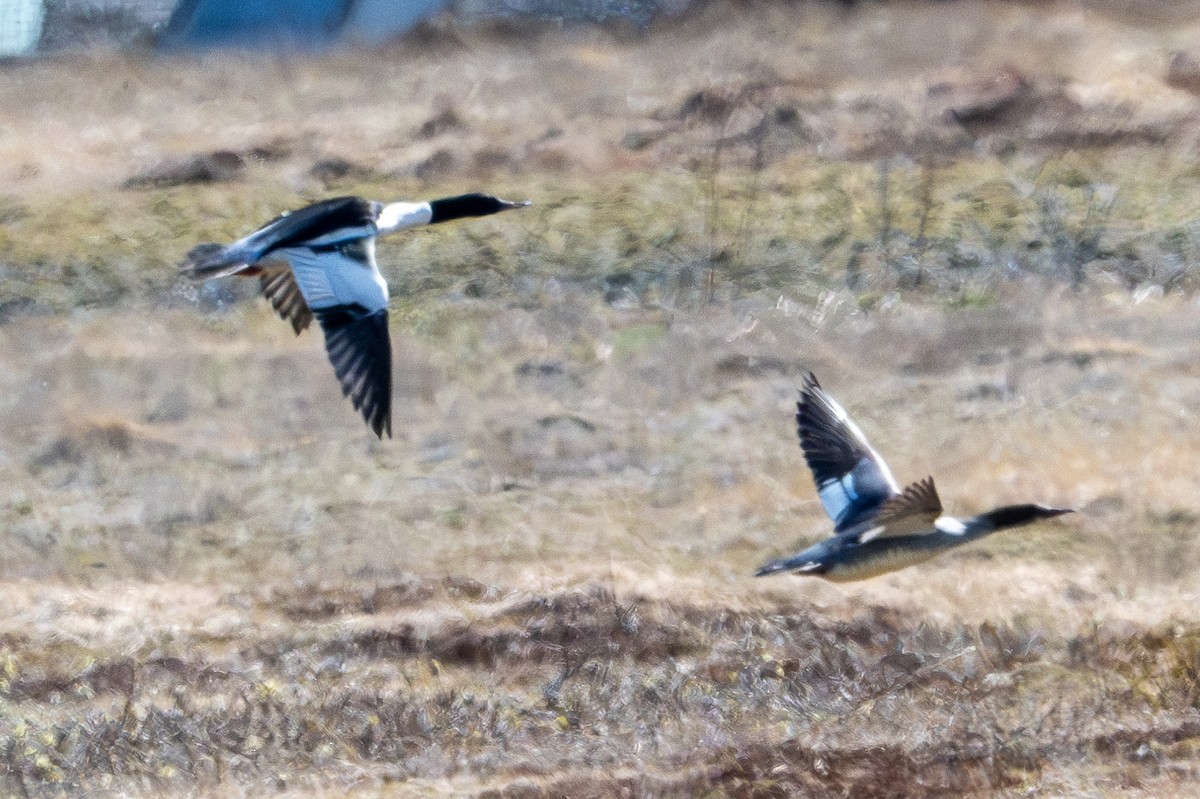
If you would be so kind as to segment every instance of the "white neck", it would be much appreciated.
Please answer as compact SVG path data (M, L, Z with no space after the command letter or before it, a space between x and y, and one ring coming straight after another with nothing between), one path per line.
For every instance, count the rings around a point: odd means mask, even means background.
M395 202L383 206L376 220L376 227L379 235L385 235L392 232L429 224L432 218L432 211L428 202Z

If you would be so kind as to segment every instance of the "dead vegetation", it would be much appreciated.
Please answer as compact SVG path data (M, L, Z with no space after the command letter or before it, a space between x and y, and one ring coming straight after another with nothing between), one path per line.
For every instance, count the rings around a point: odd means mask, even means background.
M869 3L846 15L815 4L718 4L642 38L589 29L541 32L535 43L450 29L393 50L290 61L241 55L155 61L100 54L3 68L0 104L23 109L0 134L0 525L8 542L0 566L0 792L23 796L774 796L885 797L1058 795L1192 797L1198 780L1200 622L1194 454L1197 450L1195 102L1181 57L1196 33L1188 20L1128 22L1118 3L1026 4ZM178 285L172 264L197 241L226 239L315 195L430 196L475 188L536 200L518 219L465 224L380 245L393 296L397 438L376 443L334 388L318 335L293 336L243 284ZM846 404L904 481L934 475L951 513L1029 499L1080 507L1070 521L994 537L929 564L857 585L749 577L758 563L827 532L790 421L799 377L811 368Z
M1017 623L939 626L889 607L868 606L832 616L769 602L746 612L630 594L619 596L598 583L538 595L476 583L410 577L401 583L242 592L212 599L247 621L221 634L194 629L165 641L116 617L109 626L139 645L133 656L100 656L85 646L7 635L3 698L11 715L0 728L4 788L27 795L177 791L188 783L245 785L250 790L302 790L320 770L324 790L451 795L718 795L915 796L1007 795L1050 781L1067 781L1086 791L1164 785L1194 769L1197 631L1190 626L1167 629L1084 628L1061 634ZM169 622L178 612L159 607L157 623Z
M1183 304L1167 299L1111 304L1101 319L1079 295L1066 305L1028 292L999 307L936 310L900 303L886 313L863 314L850 297L819 310L752 306L662 318L579 295L525 309L478 298L432 308L397 327L398 441L375 444L329 385L318 341L295 337L262 306L198 320L194 311L140 317L28 318L5 326L5 379L20 387L5 434L5 594L13 613L1 626L0 782L26 795L294 792L298 795L651 795L1006 796L1053 785L1107 796L1134 786L1161 796L1193 785L1196 720L1195 496L1185 463L1200 434L1180 416L1197 401ZM1027 497L1082 506L1077 521L995 538L939 561L855 586L748 577L763 558L825 533L789 418L799 371L809 367L840 389L900 476L934 474L956 512ZM35 373L52 388L32 413Z

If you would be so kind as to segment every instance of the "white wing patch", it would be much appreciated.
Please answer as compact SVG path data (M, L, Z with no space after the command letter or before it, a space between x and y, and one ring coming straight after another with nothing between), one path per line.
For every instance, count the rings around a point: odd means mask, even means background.
M882 504L900 491L887 465L867 441L862 431L849 417L845 409L821 388L811 373L805 382L797 408L796 421L800 444L817 486L818 494L827 513L835 523L835 532L842 533L856 527L876 514Z
M280 224L291 214L285 213L273 223L251 233L230 245L231 250L236 249L247 254L251 262L263 256L264 250L268 250L277 243L280 237ZM338 228L316 238L303 242L307 246L328 246L343 242L375 235L374 226L361 226Z
M376 231L370 226L350 228L340 228L324 235L304 242L305 246L318 247L325 247L335 245L340 243L367 239L375 235Z
M866 543L879 536L887 529L881 525L869 529L863 533L858 538L858 543L861 544Z
M935 529L946 534L957 535L961 535L965 533L967 528L965 524L959 520L952 517L947 517L943 516L938 518L934 523Z

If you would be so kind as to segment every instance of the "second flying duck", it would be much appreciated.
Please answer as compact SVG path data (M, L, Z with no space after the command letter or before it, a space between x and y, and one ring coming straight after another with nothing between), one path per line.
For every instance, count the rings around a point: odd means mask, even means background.
M889 469L842 407L823 390L812 373L804 380L796 416L801 448L814 478L821 503L834 524L834 534L795 555L770 561L758 568L758 577L784 571L820 576L833 581L850 581L868 578L931 559L940 553L995 532L1073 511L1032 504L1007 505L965 520L944 516L932 476L900 490Z

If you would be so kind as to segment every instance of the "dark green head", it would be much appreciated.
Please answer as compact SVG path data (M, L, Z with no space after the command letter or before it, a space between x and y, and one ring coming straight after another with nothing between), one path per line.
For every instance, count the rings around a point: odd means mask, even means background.
M1036 504L1022 504L1018 505L1005 506L980 515L966 523L969 529L978 523L983 529L999 530L1026 525L1042 519L1054 517L1073 512L1073 509L1052 508Z
M434 200L429 203L432 213L430 224L434 224L464 217L476 217L490 215L502 211L525 207L531 204L529 200L514 202L500 199L490 195L479 193L470 193L461 195Z

